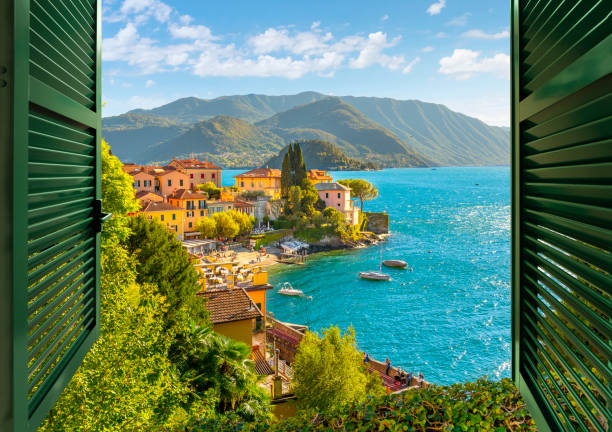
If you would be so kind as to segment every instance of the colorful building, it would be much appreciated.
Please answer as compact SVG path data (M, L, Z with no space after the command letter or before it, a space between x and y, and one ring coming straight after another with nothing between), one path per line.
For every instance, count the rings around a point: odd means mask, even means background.
M161 202L149 201L142 205L139 213L143 215L150 220L155 220L165 226L171 231L175 232L178 239L182 240L184 237L184 232L183 228L184 224L184 211L180 208L167 203Z
M163 202L164 198L160 195L154 192L146 191L139 191L135 193L135 199L142 205L146 203L151 201L156 202Z
M194 189L197 185L209 182L214 183L217 187L221 187L222 183L222 168L210 162L203 160L194 159L192 154L191 159L178 159L174 158L168 165L188 175L189 177L189 188Z
M189 187L189 176L173 167L153 167L150 172L154 175L156 180L155 191L166 197L173 193L176 190Z
M262 191L265 195L275 199L279 199L281 194L281 169L264 168L257 168L235 176L236 186L241 192L251 192ZM312 169L308 171L308 177L313 184L326 183L331 183L333 180L328 171Z
M123 165L123 171L131 175L133 179L133 186L136 192L155 192L155 176L150 173L150 167L143 166L131 164Z
M326 207L334 208L344 214L349 224L356 225L359 223L359 209L354 206L350 198L350 188L347 187L338 183L318 183L313 186L317 189L320 198L325 202Z
M202 218L207 216L206 204L207 196L204 194L197 192L193 192L188 189L178 189L168 196L167 199L168 203L184 210L184 224L183 229L186 237L197 235L199 234L196 229L197 222Z
M249 216L254 216L255 212L255 206L253 203L246 201L238 199L236 199L234 203L234 209L239 212L243 213Z

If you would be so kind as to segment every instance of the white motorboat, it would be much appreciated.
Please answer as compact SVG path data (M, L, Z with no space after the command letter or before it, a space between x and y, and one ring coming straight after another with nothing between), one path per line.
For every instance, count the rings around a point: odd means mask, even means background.
M304 297L304 293L300 290L293 288L289 282L284 282L281 287L278 291L279 294L290 296L295 296Z
M363 278L363 279L388 281L390 279L390 275L377 271L366 271L364 272L359 272L359 277Z
M379 271L367 271L359 272L359 277L364 279L382 281L386 281L390 280L390 275L386 274L382 272L382 263L383 265L382 256L382 243L381 241L380 254Z
M385 260L381 263L385 266L389 267L402 268L406 268L408 264L408 263L402 260Z

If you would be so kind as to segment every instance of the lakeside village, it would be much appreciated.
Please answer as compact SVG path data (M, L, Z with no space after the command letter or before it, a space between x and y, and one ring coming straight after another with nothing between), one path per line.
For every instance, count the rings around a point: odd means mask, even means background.
M283 169L257 168L235 176L235 186L222 187L222 168L208 161L195 159L173 159L167 166L150 166L125 163L122 169L132 177L135 194L140 206L139 214L150 220L157 221L175 234L189 254L199 275L199 296L205 299L214 331L250 346L256 371L265 378L261 384L270 389L277 411L283 416L283 404L293 398L291 387L292 371L291 366L299 344L308 328L302 325L278 321L266 308L266 293L273 288L268 282L265 266L278 263L302 264L309 252L359 246L380 242L388 232L388 216L383 213L365 213L354 205L352 198L361 198L361 203L376 196L376 190L364 180L347 180L334 182L328 171L306 168L297 143L294 148L290 147L283 163ZM381 362L364 355L369 372L378 375L389 393L428 385L423 378L394 367L388 362ZM359 193L351 195L351 183Z

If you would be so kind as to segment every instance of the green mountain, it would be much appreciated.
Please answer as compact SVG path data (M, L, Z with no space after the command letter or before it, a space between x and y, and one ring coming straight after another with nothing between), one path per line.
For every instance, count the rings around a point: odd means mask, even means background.
M431 164L429 160L413 150L392 133L380 125L369 119L353 107L336 97L329 97L321 100L293 108L275 115L266 120L256 123L256 126L269 131L289 141L296 139L319 139L329 141L336 145L345 153L351 157L371 160L383 166L427 166Z
M167 118L177 122L193 123L222 115L230 116L251 122L259 121L296 106L308 103L328 97L322 94L314 92L303 92L295 95L279 96L272 96L251 94L247 95L225 96L209 100L193 97L183 98L162 106L149 110L138 109L128 112L134 114L140 114Z
M415 150L442 165L502 165L509 164L510 147L509 138L509 128L490 126L479 120L453 111L443 105L412 100L403 101L385 98L347 96L341 98L371 119L391 131Z
M327 141L317 140L307 140L300 142L301 149L306 166L309 168L340 171L345 170L371 170L378 169L377 165L371 162L364 162L347 156L335 145ZM288 146L286 146L275 156L262 165L274 168L281 169L283 159L288 150Z
M139 114L125 114L118 116L102 118L103 133L103 138L110 143L114 152L125 162L140 162L140 157L149 147L178 136L188 130L190 126L187 124L179 123L169 119Z
M171 139L148 147L145 152L140 155L139 160L147 162L162 162L170 160L175 156L179 158L188 157L192 154L226 167L250 167L259 165L272 156L285 145L283 139L268 131L259 128L242 120L226 116L218 116L211 119L196 123L184 133Z

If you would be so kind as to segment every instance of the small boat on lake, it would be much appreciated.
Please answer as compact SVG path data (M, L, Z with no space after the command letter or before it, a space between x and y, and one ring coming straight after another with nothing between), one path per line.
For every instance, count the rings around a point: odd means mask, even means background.
M378 271L366 271L364 272L359 272L359 276L363 279L376 280L388 281L391 277L389 275Z
M402 260L385 260L381 263L385 266L388 267L402 268L406 268L408 264L408 263Z
M300 290L293 288L289 282L284 282L281 286L281 287L278 291L279 294L290 296L294 296L305 297L304 293ZM308 297L306 298L310 299L313 297Z
M379 271L367 271L359 272L359 277L363 279L373 280L380 281L386 281L390 280L390 276L388 274L382 273L382 243L381 241L380 254Z

